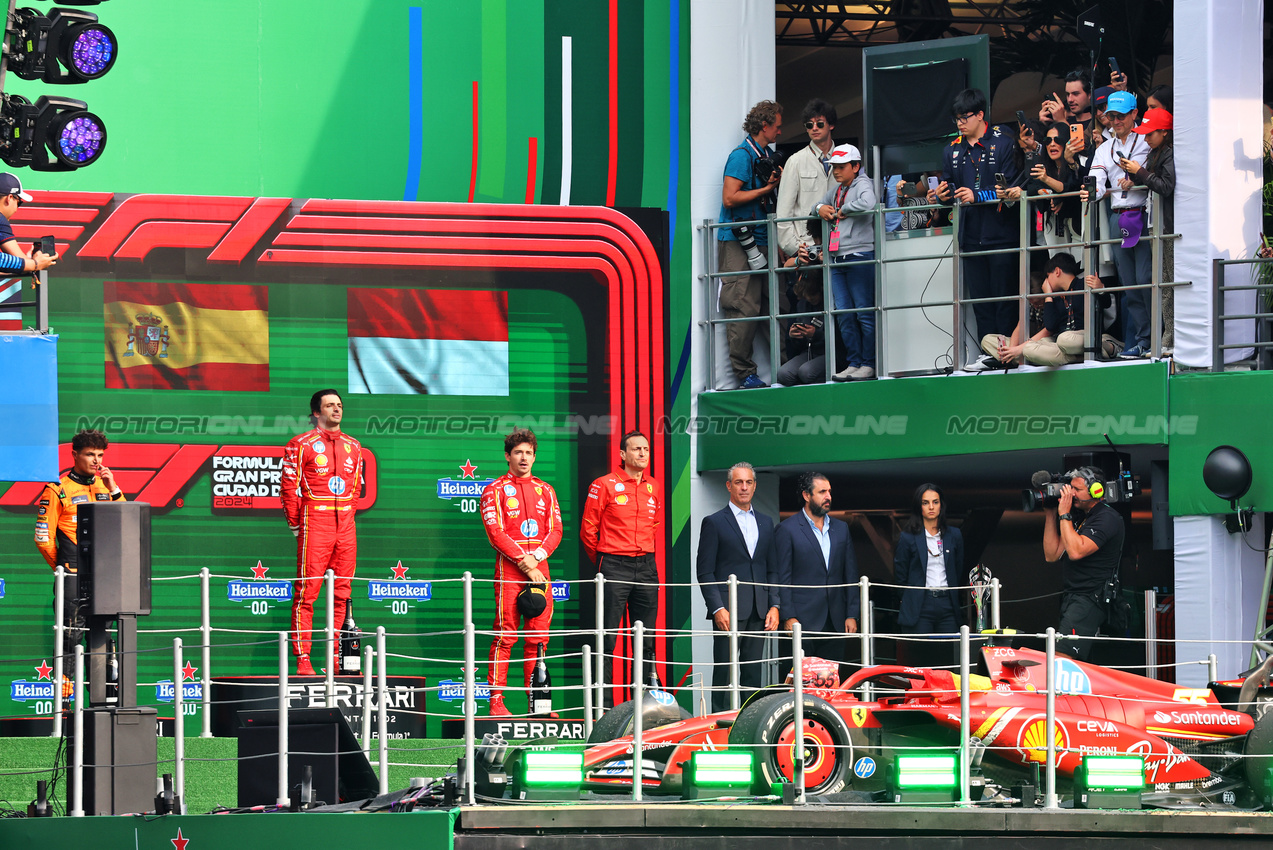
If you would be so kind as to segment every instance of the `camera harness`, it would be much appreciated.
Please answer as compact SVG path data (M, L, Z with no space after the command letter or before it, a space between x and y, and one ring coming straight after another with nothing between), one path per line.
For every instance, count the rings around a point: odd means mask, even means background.
M767 149L763 149L756 145L751 136L746 136L745 143L756 157L752 163L752 174L751 183L760 183L756 168L757 163L762 160L771 160L771 157L767 154ZM773 197L772 194L756 199L762 209L767 211L769 207L774 201ZM748 187L752 189L762 188L758 184Z

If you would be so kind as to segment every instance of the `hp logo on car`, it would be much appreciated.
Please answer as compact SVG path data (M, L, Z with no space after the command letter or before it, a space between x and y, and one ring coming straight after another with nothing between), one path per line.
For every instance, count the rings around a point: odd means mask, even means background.
M876 763L871 757L861 757L854 765L853 771L856 776L861 779L866 779L873 775L876 770Z

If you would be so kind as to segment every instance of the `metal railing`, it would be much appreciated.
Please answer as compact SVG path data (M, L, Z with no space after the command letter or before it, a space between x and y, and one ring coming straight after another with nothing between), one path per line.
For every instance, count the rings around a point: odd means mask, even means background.
M1273 276L1273 257L1255 257L1243 259L1229 259L1213 258L1212 263L1212 277L1216 284L1212 307L1212 372L1219 372L1225 369L1224 355L1227 350L1255 349L1257 368L1265 369L1273 367ZM1255 308L1253 312L1227 313L1225 306L1225 292L1255 292ZM1230 342L1226 337L1226 322L1245 320L1254 322L1255 332L1251 341ZM1252 277L1251 284L1226 284L1225 270L1232 266L1249 266Z
M496 636L494 630L478 630L474 624L473 595L474 583L491 584L495 579L476 579L469 573L438 583L461 584L463 595L462 629L391 635L382 625L374 632L374 648L366 645L362 675L354 686L361 710L361 748L377 768L380 794L388 792L392 745L386 728L389 703L388 665L408 670L433 659L390 651L389 640L424 634L441 638L463 634L462 660L464 675L463 714L466 764L475 765L478 667L485 654L478 656L478 639ZM606 630L600 621L593 629L554 629L553 638L593 639L597 650L585 639L579 650L549 657L579 665L579 684L558 685L555 692L583 698L585 733L590 735L604 700L606 666L623 659L622 655L604 655L605 636L617 634L631 636L631 673L620 682L620 671L615 671L614 686L629 690L638 702L646 692L645 670L656 660L643 657L643 636L653 629L638 621L629 629ZM855 591L861 603L860 632L846 637L860 647L860 668L876 665L875 642L881 639L929 641L958 645L961 734L957 750L964 775L962 803L968 804L966 778L971 746L968 727L972 640L985 641L987 636L971 634L966 625L956 634L898 634L877 630L873 610L880 591L909 590L909 586L880 583L863 576L858 582L836 586L848 595ZM288 775L288 719L291 632L253 629L257 644L277 643L279 735L278 744L278 806L290 805L292 782ZM1057 691L1052 680L1058 635L1051 629L1036 635L1019 635L1045 641L1048 661L1045 806L1057 807L1056 763L1066 750L1055 743ZM77 645L70 660L74 685L74 707L70 716L75 732L69 768L75 778L75 796L66 808L75 814L83 814L80 792L83 770L84 650ZM174 794L183 798L186 782L182 687L184 651L195 648L178 636L171 639L171 673L174 683ZM703 636L727 639L734 651L743 635L759 636L772 633L750 633L739 630L738 588L745 583L733 576L718 584L726 587L731 627L728 632L699 629L662 629L658 632L668 638ZM796 728L803 730L798 714L803 711L802 639L831 636L799 627L798 622L792 632L793 688L796 694ZM212 647L206 636L221 632L243 633L248 630L214 628L204 604L201 624L192 628L147 630L151 635L160 632L198 633L204 660L203 682L211 682ZM1001 589L997 578L986 585L960 587L953 590L987 591L989 627L1000 628ZM728 664L730 704L736 711L742 702L741 666L735 650ZM640 778L644 738L652 731L642 728L641 712L634 712L633 775ZM327 607L325 624L313 630L315 646L337 638L331 605ZM462 801L472 806L479 803L473 771L466 772ZM1210 681L1218 678L1215 655L1171 665L1175 667L1206 663ZM209 736L210 687L202 688L203 736ZM206 599L210 575L206 568L196 575L169 577L179 581L198 580ZM1149 654L1157 639L1147 633L1145 672L1162 667ZM592 585L600 599L607 580L599 576L590 581L568 582L577 585ZM798 766L794 773L798 802L804 802L804 774ZM61 623L55 621L56 661L61 668ZM631 789L631 800L640 802L644 792L638 780ZM861 701L870 701L872 685L861 685ZM334 697L328 674L324 695L330 706ZM138 654L168 651L162 642L154 649L137 650ZM412 689L420 692L439 691L439 685ZM331 592L330 576L319 577ZM1107 638L1113 641L1140 641L1132 638ZM261 684L267 691L276 686L272 683ZM1229 640L1194 643L1237 643ZM1152 610L1152 598L1146 597L1147 608ZM373 710L378 734L373 735ZM1189 645L1187 641L1172 642L1174 646ZM55 710L55 723L62 712ZM693 587L688 582L674 586ZM60 672L53 682L60 683Z
M769 361L776 380L782 344L783 323L794 318L822 316L826 366L825 380L831 379L840 342L835 317L870 312L876 316L875 336L877 372L880 376L900 374L889 368L886 344L889 312L950 307L953 317L949 328L938 328L953 339L949 356L952 370L963 368L965 351L978 351L981 339L967 319L970 309L978 305L1016 301L1020 328L1029 328L1030 254L1040 251L1072 250L1087 274L1099 267L1098 250L1103 246L1121 245L1121 238L1097 239L1092 215L1101 215L1101 230L1109 229L1106 201L1091 200L1083 206L1080 241L1053 245L1029 245L1030 224L1038 202L1079 198L1079 192L1052 195L1023 195L1019 202L991 201L955 205L951 228L929 229L932 235L952 234L951 250L914 256L886 257L885 213L952 209L945 204L872 208L874 258L837 263L824 248L819 262L805 267L822 270L823 310L816 312L781 312L781 295L785 290L785 277L797 273L798 267L779 265L776 223L796 221L819 222L822 246L828 244L829 224L817 216L778 217L772 213L764 219L722 223L707 218L699 227L705 272L702 276L706 318L700 323L707 335L708 390L716 390L716 329L742 323L762 323L768 330ZM1018 246L972 252L960 251L960 209L1014 203L1018 211ZM1164 241L1181 237L1162 233L1162 199L1155 193L1149 193L1150 228L1142 238L1152 241L1151 281L1147 284L1109 285L1106 291L1113 294L1144 289L1151 290L1150 307L1151 358L1162 357L1161 290L1190 285L1190 281L1162 281ZM950 299L885 303L888 269L906 263L950 261ZM717 261L717 231L743 226L766 225L769 238L765 269L721 273ZM1018 292L1012 295L972 298L964 295L962 258L1014 255L1018 257ZM718 308L717 288L721 279L763 275L768 310L746 318L725 318ZM851 308L835 306L829 270L870 264L874 272L874 306ZM1084 360L1100 359L1100 323L1095 320L1095 300L1092 291L1080 286L1071 297L1084 296ZM937 324L926 314L927 323Z

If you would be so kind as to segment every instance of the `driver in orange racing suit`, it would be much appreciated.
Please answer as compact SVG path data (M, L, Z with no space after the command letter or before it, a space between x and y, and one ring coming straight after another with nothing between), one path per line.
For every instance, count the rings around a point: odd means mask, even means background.
M505 440L505 456L510 471L486 486L481 498L482 516L489 541L498 554L495 571L496 614L494 628L496 632L489 653L490 716L505 716L510 714L504 703L503 694L512 647L518 638L520 616L516 596L529 583L544 584L548 603L543 613L525 621L524 658L524 679L528 688L539 646L546 645L553 609L547 560L562 540L562 522L560 508L555 492L547 483L531 475L537 444L535 434L528 429L516 429Z

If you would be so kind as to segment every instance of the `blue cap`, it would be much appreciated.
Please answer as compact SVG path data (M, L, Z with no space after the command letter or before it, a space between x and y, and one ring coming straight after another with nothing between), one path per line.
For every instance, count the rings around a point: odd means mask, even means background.
M1105 108L1108 113L1110 111L1122 114L1127 114L1137 109L1137 101L1134 95L1125 91L1116 91L1108 96Z

